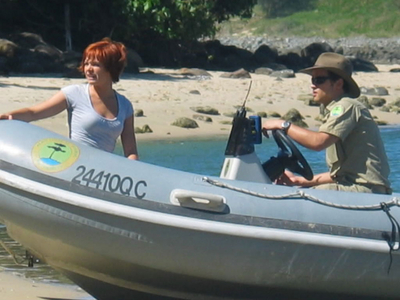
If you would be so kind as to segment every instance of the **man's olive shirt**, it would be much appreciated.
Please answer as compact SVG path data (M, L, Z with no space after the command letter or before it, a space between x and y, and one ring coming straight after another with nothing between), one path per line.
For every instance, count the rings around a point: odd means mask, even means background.
M347 182L359 184L376 185L382 185L390 189L390 183L388 179L390 171L388 161L379 129L367 108L357 100L348 98L343 98L337 101L333 101L326 107L325 112L324 122L320 127L319 131L333 135L339 138L338 142L330 146L326 150L326 159L330 172L331 177L337 182Z

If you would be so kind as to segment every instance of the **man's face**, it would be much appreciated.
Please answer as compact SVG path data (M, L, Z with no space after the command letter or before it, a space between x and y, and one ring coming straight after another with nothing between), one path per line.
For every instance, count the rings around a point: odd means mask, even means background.
M313 100L318 103L326 106L333 100L339 98L342 93L342 87L343 82L341 79L334 81L329 78L329 74L327 70L320 69L312 70L312 80L311 89L312 87Z

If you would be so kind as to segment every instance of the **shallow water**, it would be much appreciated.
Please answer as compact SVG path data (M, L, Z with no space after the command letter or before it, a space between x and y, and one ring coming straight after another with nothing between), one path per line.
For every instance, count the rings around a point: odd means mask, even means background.
M199 140L181 141L173 140L169 141L149 142L139 144L139 151L141 160L149 163L196 173L206 175L219 175L223 163L226 144L226 140L218 139L213 140ZM18 262L22 262L22 265L16 265L11 255L0 245L0 266L7 271L17 273L31 279L36 280L53 283L63 283L70 284L71 282L63 276L46 265L41 263L35 263L33 268L27 267L27 260L23 261L25 255L25 251L23 247L9 238L6 232L5 227L0 224L0 239L12 253L16 254ZM400 127L394 127L390 128L382 128L381 131L385 145L391 168L390 179L392 183L392 187L395 192L400 192L400 160L398 157L400 154ZM325 172L326 170L324 151L316 153L301 147L299 147L303 154L310 164L314 173ZM276 155L276 146L272 139L264 139L262 145L257 145L256 150L263 162L270 157Z
M0 267L9 272L22 275L26 278L34 280L38 280L42 282L53 283L71 284L73 283L58 272L54 270L47 265L38 261L34 261L34 267L28 267L28 262L26 250L21 245L10 238L6 232L6 228L0 224L0 240L2 244L0 247ZM3 246L4 244L7 249L7 251Z
M151 141L139 144L138 149L141 160L154 164L200 174L219 176L224 159L224 153L226 145L226 139L219 139L210 140L190 140L182 141L178 140L162 141ZM400 154L400 127L382 127L381 132L391 169L390 179L392 183L392 187L395 192L400 192L400 160L398 157ZM298 146L299 149L307 160L315 174L327 171L325 159L325 151L317 152ZM278 148L273 140L264 138L262 144L256 146L256 151L262 162L266 161L272 156L276 156Z

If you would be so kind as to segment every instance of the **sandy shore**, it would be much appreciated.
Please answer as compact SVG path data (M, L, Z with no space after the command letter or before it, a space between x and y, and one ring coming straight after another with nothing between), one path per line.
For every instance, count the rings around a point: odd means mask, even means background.
M11 273L0 271L0 299L5 300L61 300L94 300L94 298L89 295L78 287L73 285L50 284L34 281Z
M180 75L179 70L159 69L150 69L151 73L143 73L133 76L126 75L115 85L115 89L130 99L136 110L141 109L144 113L144 117L135 117L135 128L149 125L154 133L137 134L137 140L202 137L221 135L229 135L231 114L236 111L236 107L242 105L248 91L251 81L251 89L248 96L246 106L252 110L249 114L255 114L260 112L285 114L290 108L296 108L305 118L305 122L312 128L317 128L320 123L314 119L319 114L319 108L307 106L302 101L298 100L299 95L311 95L310 76L296 73L296 77L278 80L273 77L265 75L251 74L252 79L229 79L219 77L223 72L208 72L213 76L209 79L202 79ZM84 79L71 79L47 76L27 77L14 77L0 78L0 112L5 112L37 103L50 97L63 86L72 84L83 83ZM389 69L400 66L394 65L378 65L379 72L373 73L358 72L354 76L360 87L372 88L377 87L384 87L389 91L389 95L383 97L389 103L400 97L400 89L398 85L400 81L400 73L390 73ZM200 127L193 129L186 129L170 125L177 119L181 117L193 118L196 113L191 108L200 106L204 107L208 106L218 110L219 115L209 115L213 122L196 121ZM65 112L53 117L35 123L64 135L68 134ZM376 108L371 112L378 120L385 121L389 124L400 124L400 117L394 113L383 112Z
M317 128L320 123L314 119L319 113L319 108L307 106L301 101L297 100L300 95L311 95L310 76L297 73L295 78L277 80L276 78L264 75L251 74L252 79L229 79L220 77L222 72L209 72L213 76L209 79L190 78L179 74L178 70L152 69L152 73L143 73L133 76L125 76L115 85L115 89L130 99L136 110L143 109L144 117L135 117L135 127L149 125L154 133L137 134L138 141L165 139L203 138L220 135L228 135L231 127L229 123L232 119L230 115L236 111L236 106L242 105L251 84L246 106L252 110L249 114L277 112L282 115L292 108L299 110L310 128ZM84 79L68 79L55 76L46 76L24 77L13 76L8 78L0 77L0 112L6 112L40 102L50 97L62 87L71 84L83 83ZM35 282L0 270L0 298L10 300L65 299L91 299L90 296L75 286L62 286ZM398 65L378 65L379 73L358 73L353 76L361 88L385 87L390 95L381 97L389 103L400 97L400 73L392 73L388 71ZM170 124L180 117L192 118L195 113L191 107L208 106L218 110L219 115L210 115L212 122L197 121L199 128L193 129L183 129ZM38 125L64 135L69 134L65 112L54 117L36 122ZM378 107L371 112L379 121L385 121L390 125L400 125L400 115L380 111Z

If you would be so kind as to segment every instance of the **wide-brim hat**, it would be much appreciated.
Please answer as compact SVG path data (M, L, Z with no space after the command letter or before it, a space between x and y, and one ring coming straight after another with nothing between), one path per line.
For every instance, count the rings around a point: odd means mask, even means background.
M318 69L322 69L330 71L340 76L348 85L348 91L347 95L350 97L355 98L359 97L360 93L360 90L356 82L353 80L352 75L353 67L351 61L346 58L342 55L337 53L329 52L325 52L320 55L316 61L313 67L306 68L299 71L299 72L308 74L312 76L312 71Z

